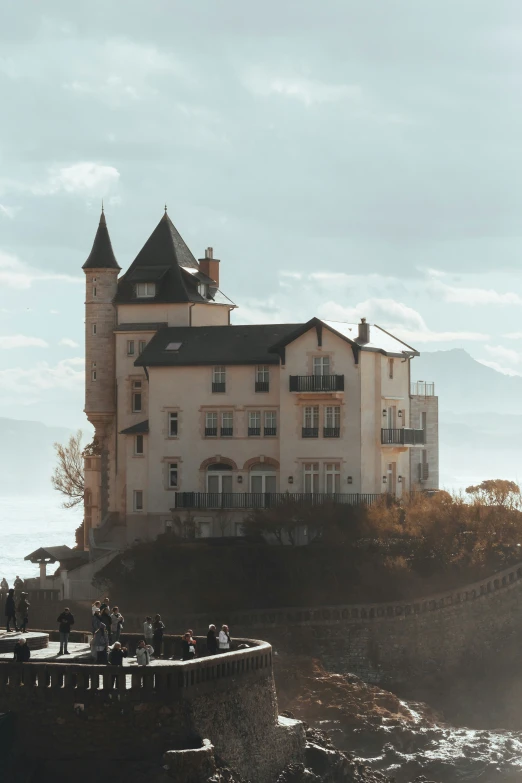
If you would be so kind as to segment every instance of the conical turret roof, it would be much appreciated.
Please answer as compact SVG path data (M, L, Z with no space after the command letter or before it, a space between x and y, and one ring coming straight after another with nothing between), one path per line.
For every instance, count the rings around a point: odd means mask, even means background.
M102 208L99 224L90 255L82 267L84 269L111 269L120 270L121 268L116 259L113 251L104 213Z

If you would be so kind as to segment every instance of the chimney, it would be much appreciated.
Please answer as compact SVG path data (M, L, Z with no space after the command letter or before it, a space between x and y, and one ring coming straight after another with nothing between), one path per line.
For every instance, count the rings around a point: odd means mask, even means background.
M366 322L366 318L361 318L361 321L358 326L358 341L362 343L368 343L370 340L370 325Z
M210 278L215 281L216 284L219 288L219 267L220 261L213 257L213 247L208 247L205 251L205 257L201 259L198 259L199 266L201 271Z

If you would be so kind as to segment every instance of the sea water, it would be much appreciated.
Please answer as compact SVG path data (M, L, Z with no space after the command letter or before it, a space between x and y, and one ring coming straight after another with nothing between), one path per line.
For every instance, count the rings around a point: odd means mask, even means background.
M39 576L39 566L24 560L25 556L42 546L52 546L67 545L73 548L75 541L75 531L82 519L83 508L63 509L59 496L46 495L40 497L0 496L0 579L5 577L11 585L16 575L25 578ZM59 564L48 565L48 573L52 574Z

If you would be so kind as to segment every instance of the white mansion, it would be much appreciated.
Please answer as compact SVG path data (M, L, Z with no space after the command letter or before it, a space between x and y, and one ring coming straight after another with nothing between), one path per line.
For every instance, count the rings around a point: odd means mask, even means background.
M219 289L219 262L208 247L204 258L196 260L166 213L127 271L120 275L103 212L92 250L83 268L86 276L86 388L85 411L96 432L96 446L86 458L85 547L115 546L153 538L189 515L199 536L240 535L242 520L249 509L275 505L287 494L317 505L331 498L343 503L369 502L382 492L398 495L415 487L437 488L438 480L437 400L429 383L410 388L410 362L419 353L377 325L340 323L314 318L305 323L248 325L231 325L231 314L235 306Z

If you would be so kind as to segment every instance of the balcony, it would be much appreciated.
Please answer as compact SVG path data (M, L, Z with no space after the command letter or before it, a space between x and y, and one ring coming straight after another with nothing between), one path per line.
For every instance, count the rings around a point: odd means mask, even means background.
M177 492L174 497L175 509L239 509L252 509L273 508L290 502L318 506L332 503L348 505L371 505L386 495L374 494L352 493L348 494L306 493L217 493Z
M261 434L261 428L259 427L249 427L248 430L248 436L260 436Z
M277 427L265 427L264 430L264 436L267 437L273 437L277 436Z
M290 376L289 381L289 390L292 392L325 392L344 391L344 375L308 375L304 376Z
M217 427L206 427L205 430L205 437L216 437L218 432Z
M233 427L222 427L220 431L220 433L221 437L232 437L233 435Z
M226 391L226 383L224 382L212 382L212 393L225 393Z
M432 382L417 381L412 383L411 382L410 391L411 396L430 397L435 395L435 384Z
M425 431L421 429L405 428L393 429L383 428L381 431L381 445L424 445L425 441Z
M269 392L269 381L256 381L255 384L255 392L258 393L265 393Z
M340 436L340 427L324 427L323 430L323 437L326 438L339 438Z
M302 437L305 438L318 438L319 433L319 429L317 427L315 428L311 428L303 427L302 430Z

